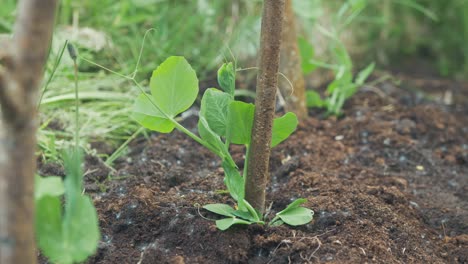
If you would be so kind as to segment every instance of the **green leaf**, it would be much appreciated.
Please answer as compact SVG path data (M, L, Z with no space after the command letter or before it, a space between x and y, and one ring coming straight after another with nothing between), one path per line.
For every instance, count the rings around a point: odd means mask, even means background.
M309 223L313 218L313 211L307 208L299 207L297 207L289 210L283 213L277 215L286 223L286 224L294 226L303 225Z
M315 91L310 90L306 92L306 97L307 107L316 108L321 108L325 106L325 104L323 100L321 99L320 94Z
M251 223L251 222L244 220L236 218L224 218L226 219L217 220L216 223L217 228L224 231L231 227L231 226L235 224L239 224L250 225Z
M375 66L375 63L371 63L365 68L359 72L356 78L355 83L359 86L363 85L364 83L370 75L374 70Z
M213 148L218 151L216 154L220 156L221 159L225 158L226 155L229 155L224 144L218 135L213 131L212 131L207 122L204 116L200 116L199 118L198 127L198 131L200 135L201 138L206 142Z
M244 199L245 193L244 179L240 174L238 170L227 162L228 161L223 161L222 167L223 167L225 173L225 177L224 181L232 197L237 201L241 201Z
M198 84L198 80L195 72L184 57L173 56L168 58L154 71L150 81L150 85L152 96L157 106L167 115L172 118L188 109L194 102L199 92Z
M100 239L100 235L98 227L98 220L96 211L89 197L83 196L76 198L73 208L67 208L63 220L62 217L60 197L45 196L36 201L36 235L39 246L43 253L55 263L69 263L82 262L88 257L96 252L97 246Z
M217 135L222 136L226 136L227 118L229 105L233 98L228 94L218 90L214 88L209 88L211 89L206 90L204 94L201 102L200 115L205 118L209 126Z
M227 139L230 142L234 144L249 145L251 138L251 133L253 122L255 107L253 104L246 103L239 101L234 101L230 103L228 111Z
M294 201L288 205L285 209L275 215L277 216L272 220L272 223L276 223L279 217L284 223L294 226L306 224L312 220L314 212L307 208L300 207L301 203L302 204L308 201L303 198L299 198Z
M302 71L304 75L310 74L312 72L316 69L316 64L315 64L310 61L314 58L315 54L314 47L303 37L299 37L298 40L298 45L301 58L301 63Z
M221 215L230 217L234 217L235 215L236 210L228 205L224 204L209 204L204 206L203 207L203 208L211 212Z
M234 97L235 85L236 72L234 68L234 66L232 62L228 62L230 63L224 63L219 69L217 73L217 76L218 82L221 88L228 94L233 98Z
M62 256L63 245L62 240L63 240L62 227L62 210L60 198L55 196L44 196L41 198L36 200L35 205L36 209L35 222L35 229L38 245L44 255L48 257L53 263L72 263L71 257Z
M302 204L306 203L307 201L308 200L304 198L300 198L298 199L297 199L288 205L285 209L278 213L279 214L286 212L289 210L296 208L297 208Z
M38 175L35 175L35 193L34 191L35 200L39 200L41 198L45 196L59 196L63 195L65 191L63 182L61 177L56 176L42 177Z
M154 71L150 81L151 95L141 94L134 103L132 117L143 126L149 129L163 133L170 133L175 127L171 119L189 108L194 102L198 93L198 80L195 72L183 57L169 57Z
M172 121L164 117L163 113L162 113L153 105L155 104L154 99L151 99L151 96L146 94L140 94L133 105L133 109L132 118L138 122L139 124L148 129L162 133L170 133L175 127Z
M272 140L271 145L272 149L274 147L289 137L295 130L298 124L298 120L296 115L291 112L286 113L286 114L279 118L275 118L274 121L272 129Z
M66 208L63 226L64 242L64 251L73 258L73 262L82 262L88 257L94 254L96 251L100 237L97 212L91 200L88 196L79 196L74 207L72 208Z

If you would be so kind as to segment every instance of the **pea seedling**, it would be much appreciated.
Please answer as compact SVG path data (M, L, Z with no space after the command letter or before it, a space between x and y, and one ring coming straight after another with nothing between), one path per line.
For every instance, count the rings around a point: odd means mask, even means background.
M236 70L232 63L223 64L218 71L218 82L222 90L211 88L204 93L201 103L198 125L198 136L176 121L176 116L187 110L194 103L199 91L197 75L185 58L173 56L168 58L154 71L150 81L151 94L143 93L135 100L132 117L143 126L148 129L163 133L170 133L175 128L186 134L221 158L225 175L224 182L231 196L237 203L237 210L225 204L211 204L203 206L207 210L227 218L215 221L220 230L225 230L235 224L265 224L263 217L245 199L245 187L244 179L246 164L242 176L229 151L230 144L245 145L248 152L251 136L255 105L234 100ZM306 224L312 220L313 211L299 206L306 199L298 199L277 215L272 223L278 224L285 223L293 226ZM298 121L294 113L288 113L274 120L271 146L274 147L286 139L295 131Z

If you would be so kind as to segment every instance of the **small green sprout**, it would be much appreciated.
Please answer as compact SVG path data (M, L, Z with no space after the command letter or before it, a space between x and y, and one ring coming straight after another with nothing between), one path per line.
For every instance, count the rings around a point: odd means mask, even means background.
M230 144L245 145L247 154L249 150L255 105L234 100L236 70L233 63L223 64L218 72L218 82L222 89L210 88L206 90L201 101L198 125L198 136L177 122L176 116L185 111L193 104L199 91L197 75L185 58L172 56L168 58L154 71L150 81L151 94L143 93L137 98L134 104L132 117L146 128L163 133L169 133L175 128L186 134L221 158L225 175L224 182L232 198L237 202L236 209L224 204L210 204L203 207L207 210L225 217L215 223L220 230L225 230L235 224L265 224L263 217L245 199L245 164L243 173L241 174L229 151ZM273 147L285 140L295 131L298 121L295 113L288 113L274 120L271 146ZM309 216L300 215L294 210L283 210L281 214L284 223L294 225L305 224L312 220L313 211L305 208L302 212Z

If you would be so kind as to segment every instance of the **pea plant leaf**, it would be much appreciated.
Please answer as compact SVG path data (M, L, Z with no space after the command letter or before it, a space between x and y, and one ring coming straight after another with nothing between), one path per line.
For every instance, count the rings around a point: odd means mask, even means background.
M253 122L255 107L253 104L246 103L239 101L234 101L230 103L228 111L227 139L230 142L234 144L246 145L250 144L251 137L251 133Z
M141 94L134 103L132 117L143 126L149 129L164 133L169 133L175 128L173 118L188 109L194 102L197 96L199 90L198 85L198 80L195 72L185 58L176 56L172 56L165 60L153 73L150 82L151 95Z
M301 59L301 63L302 71L304 75L310 74L312 72L316 69L316 65L310 61L314 58L315 54L314 47L310 44L308 40L303 37L299 37L297 41L298 41L298 45Z
M272 137L271 146L272 148L288 138L295 130L298 124L298 120L296 115L291 112L287 113L281 117L277 118L274 119L274 121L272 129Z
M228 62L230 63L224 63L220 68L217 73L217 76L218 82L222 89L233 98L234 97L236 72L234 66L232 62Z
M42 177L38 175L35 175L35 184L34 189L35 187L34 195L36 200L38 200L43 197L46 196L59 196L63 195L65 191L63 182L61 178L61 177L56 176Z
M65 196L65 210L62 210L62 205L60 197L51 195L36 196L36 204L37 212L35 225L38 244L45 255L55 263L62 263L66 264L84 261L89 256L95 253L100 237L97 213L89 197L82 195L82 172L81 168L82 160L82 155L77 151L64 154L64 161L67 175L64 182Z
M216 221L216 224L217 228L224 231L231 227L232 225L236 224L240 224L249 225L253 223L251 222L233 217L229 218L227 218L219 220Z
M201 103L200 111L200 115L205 118L209 126L217 135L222 136L226 136L227 118L229 104L231 103L232 99L230 95L214 88L211 88L206 90L203 96Z
M208 205L204 205L203 208L211 212L221 215L230 217L234 217L235 216L235 212L236 210L230 206L225 204L206 204Z
M302 225L306 224L312 220L314 212L310 209L299 206L308 201L303 198L299 198L301 199L297 199L290 204L283 210L276 214L276 216L270 223L270 225L279 225L283 222L289 225L294 226Z
M225 177L224 182L227 187L229 192L234 199L239 202L240 207L243 207L242 201L243 201L245 194L244 178L241 176L238 170L226 161L223 161L222 167L223 167L225 173Z
M163 113L154 106L155 103L150 94L140 94L133 105L133 109L132 118L142 125L145 128L163 133L170 133L175 127L172 121L165 117Z
M325 104L319 93L315 91L310 90L306 92L306 99L307 107L314 108L321 108L325 106Z
M310 209L302 207L296 207L298 208L291 209L286 212L283 213L278 215L281 220L285 223L289 225L294 226L303 225L309 223L313 218L313 211Z

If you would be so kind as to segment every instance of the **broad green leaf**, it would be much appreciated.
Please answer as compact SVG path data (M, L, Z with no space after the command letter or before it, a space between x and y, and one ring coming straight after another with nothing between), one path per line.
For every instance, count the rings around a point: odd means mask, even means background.
M290 225L294 226L303 225L309 223L313 218L313 211L307 208L301 207L297 207L292 209L291 209L284 213L280 214L278 214L279 218L287 224Z
M234 167L230 165L227 161L223 161L222 167L223 167L225 173L225 177L224 181L232 197L237 201L241 201L244 199L245 193L244 179L240 174L237 168Z
M224 63L220 68L217 73L217 76L218 82L221 88L228 94L233 98L234 97L235 85L236 72L234 68L234 66L232 62L228 62L230 63Z
M209 204L204 206L203 207L203 208L211 212L221 215L230 217L234 217L235 215L236 210L230 206L225 204Z
M140 94L136 100L133 106L133 112L131 116L134 119L145 128L163 133L170 133L175 128L174 124L161 113L154 105L155 104L154 99L151 99L151 95L145 94Z
M207 122L204 116L200 116L199 118L198 127L198 131L200 135L201 138L210 145L213 149L218 151L214 153L218 155L223 159L226 155L229 155L224 144L218 135L213 131L212 131Z
M216 221L216 225L218 228L219 229L224 231L231 227L232 225L237 224L241 224L250 225L251 223L251 222L244 220L236 218L227 218L219 220Z
M270 226L280 226L284 224L284 220L283 222L282 220L278 218L278 220L276 220L273 222L269 223Z
M249 211L244 211L238 210L233 213L233 215L238 217L251 222L255 222L257 221L257 217L252 215Z
M45 196L59 196L63 195L65 191L63 182L61 177L56 176L42 177L38 175L35 175L35 187L34 185L35 190L34 192L35 200L39 200L41 198Z
M53 263L72 263L72 260L66 256L63 256L62 214L62 210L60 198L55 196L43 196L42 198L36 199L35 206L36 206L35 225L36 238L39 247L44 255L48 257Z
M100 237L98 226L98 220L96 211L89 197L83 196L76 198L73 209L67 208L63 219L62 217L60 197L46 196L36 201L36 233L39 246L43 253L55 263L69 264L84 261L88 257L96 252L97 247Z
M279 118L275 118L274 121L272 129L272 138L271 145L272 149L274 147L289 137L295 130L298 124L298 120L296 115L291 112L289 112Z
M246 103L239 101L234 101L229 104L228 114L227 137L228 141L234 144L246 145L250 144L251 137L251 133L253 122L255 107L253 104Z
M321 99L320 94L315 91L310 90L306 92L306 99L307 107L316 108L320 108L324 107L325 104L323 100Z
M198 84L198 80L195 72L184 57L173 56L168 58L154 71L150 81L150 85L152 96L157 106L167 115L172 118L188 109L194 102L199 92Z
M297 208L302 204L306 203L307 201L308 200L304 198L301 198L297 199L288 205L285 209L278 213L279 214L281 214L287 212L287 211L292 209Z
M310 74L312 72L316 69L316 64L312 63L311 60L314 59L315 54L314 47L304 38L299 36L298 41L298 45L300 53L301 59L301 63L302 71L304 75Z
M100 239L100 235L98 223L98 218L96 210L91 200L88 196L79 196L76 201L76 203L73 208L66 208L63 226L64 241L64 251L73 258L73 262L81 262L95 253Z
M365 68L359 72L356 78L355 83L359 86L363 85L364 83L370 75L374 70L375 66L375 63L371 63Z
M226 136L227 117L229 105L233 98L228 94L214 88L209 88L211 89L206 90L204 94L201 102L200 115L205 118L209 126L217 135L222 136Z

